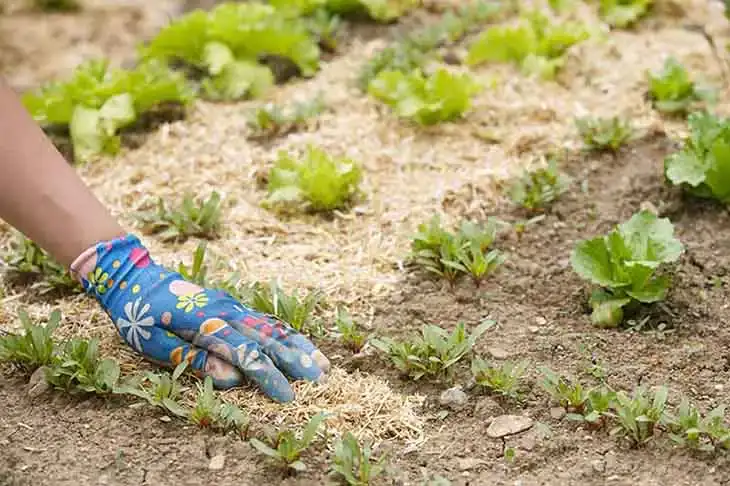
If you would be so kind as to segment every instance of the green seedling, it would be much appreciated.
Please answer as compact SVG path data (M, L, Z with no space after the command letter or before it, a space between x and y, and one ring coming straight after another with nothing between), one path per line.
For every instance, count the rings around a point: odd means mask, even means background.
M189 237L214 238L219 235L221 224L221 201L220 196L215 190L207 200L195 201L191 195L185 195L179 208L169 209L162 198L159 198L155 210L138 213L136 216L146 234L156 234L162 241L171 242L180 242L185 240Z
M69 391L77 390L89 393L108 394L116 391L120 375L119 363L112 359L101 359L99 355L99 340L94 338L90 340L80 339L72 339L66 342L62 350L53 361L45 370L45 377L47 382L57 388Z
M301 454L311 445L321 424L326 418L325 414L321 413L313 416L305 427L299 439L294 431L288 430L279 432L275 440L271 443L267 444L255 438L250 439L250 444L261 453L274 459L277 463L286 468L300 472L306 470L306 465L300 458Z
M340 338L347 349L348 349L355 353L359 352L365 344L368 336L360 330L358 325L354 321L348 311L343 307L338 307L336 314L336 327L341 336Z
M130 394L144 400L150 404L160 408L178 417L186 419L190 416L190 410L179 402L183 389L178 380L189 364L183 360L174 370L171 375L167 372L157 373L148 372L142 377L136 377L120 387L118 393Z
M200 242L194 251L192 264L188 266L182 263L178 264L178 272L187 280L204 287L208 286L208 266L205 264L206 242Z
M657 73L648 73L649 90L648 95L654 106L658 111L669 114L677 114L682 115L689 112L701 103L713 99L711 90L700 89L682 64L671 56L666 60L662 70Z
M352 433L347 432L335 443L334 452L334 463L331 467L333 472L337 474L340 478L350 486L369 486L374 479L385 471L385 467L386 455L382 455L377 460L373 460L371 448L369 444L365 444L361 447L358 441Z
M653 0L599 0L599 15L609 26L622 29L630 27L637 23L640 19L647 15L653 3Z
M616 393L602 385L587 392L587 399L584 403L581 413L572 412L567 414L566 418L573 421L584 422L595 428L598 428L604 425L614 403L616 399Z
M505 362L500 365L493 366L482 360L477 358L472 361L471 369L477 384L486 388L492 392L510 398L517 400L520 398L520 387L529 363L525 361L519 363Z
M668 392L667 387L660 387L653 394L647 394L647 390L643 387L638 387L631 396L622 391L617 392L610 414L619 424L611 431L611 435L617 435L621 437L626 437L635 447L644 444L652 438L657 427L665 424L667 417L665 409Z
M325 5L328 10L341 15L364 13L374 20L381 22L392 22L420 4L418 0L392 0L388 1L376 0L327 0Z
M310 146L302 157L298 159L284 152L280 152L274 166L269 173L268 182L268 196L261 205L265 207L277 209L282 211L293 210L302 210L316 212L326 212L339 209L345 209L354 203L360 193L359 187L362 177L362 172L358 164L346 157L332 157L319 148Z
M558 375L548 368L541 368L542 378L541 386L559 406L564 407L567 411L572 412L582 413L588 400L588 391L576 380L572 380Z
M617 226L608 235L579 242L572 253L571 260L573 269L579 276L601 287L592 293L590 303L593 310L591 319L594 324L600 327L617 327L623 320L625 307L642 303L653 303L665 299L669 286L669 277L654 275L660 265L677 261L684 251L683 244L673 236L674 228L668 218L660 218L648 211L640 211L627 221Z
M606 150L615 152L626 143L633 139L634 132L630 122L619 117L603 118L597 118L585 117L575 119L576 126L586 148L593 150Z
M522 237L528 228L538 223L546 218L545 214L540 214L528 219L524 219L516 221L513 225L513 228L519 242L522 238Z
M683 447L709 452L719 449L730 449L730 429L725 421L725 406L719 406L712 410L704 417L697 408L684 398L679 405L675 414L668 414L667 425L670 437L674 443Z
M53 290L67 290L82 291L81 285L73 278L65 267L56 261L44 250L35 243L19 233L16 240L11 245L10 251L4 256L4 260L7 265L9 276L19 278L26 276L34 278L43 278L39 283L39 289L41 293Z
M281 288L277 282L272 280L268 286L257 283L251 287L248 303L255 310L274 316L290 325L299 332L308 332L317 331L322 325L313 319L313 311L321 303L321 294L317 291L311 291L306 296L300 297L297 291L288 294Z
M725 204L730 204L730 118L720 118L708 113L692 113L688 118L690 134L684 141L684 146L678 151L665 159L665 175L668 181L683 188L687 192L696 197L714 199Z
M212 428L224 431L233 430L245 435L249 423L249 419L247 415L235 405L224 403L216 397L213 387L213 382L211 376L206 376L202 385L197 383L197 393L194 407L190 410L189 420L193 423L203 428Z
M477 339L489 328L495 325L495 321L487 320L475 328L471 335L467 334L464 323L459 323L450 335L446 330L434 325L425 325L422 329L422 335L409 341L396 341L389 338L374 339L370 342L378 349L386 353L399 370L413 379L418 380L424 376L450 378L452 374L454 365L463 359L470 353Z
M304 127L308 121L314 118L323 112L327 108L321 96L319 96L308 102L296 103L288 107L282 107L273 103L269 103L257 108L252 115L248 122L248 126L252 131L255 138L266 138L285 135Z
M23 334L14 334L0 335L0 361L11 362L17 365L26 372L31 372L39 367L50 365L54 358L56 350L52 334L60 324L61 316L60 310L55 310L51 313L45 326L33 323L25 310L19 309L18 316L23 328Z
M569 186L569 178L559 171L555 160L551 159L547 166L530 171L526 171L523 176L514 182L509 191L509 195L513 202L530 211L537 212L543 211L552 203L559 198L562 194L566 192Z

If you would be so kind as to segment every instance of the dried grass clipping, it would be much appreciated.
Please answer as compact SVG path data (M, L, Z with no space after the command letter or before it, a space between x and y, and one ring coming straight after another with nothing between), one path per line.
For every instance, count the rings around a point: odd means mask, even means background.
M349 431L357 437L375 441L390 439L401 440L408 444L424 442L424 419L415 410L423 404L425 397L420 395L402 395L392 390L382 378L357 371L349 373L340 368L333 367L325 384L298 382L293 385L297 399L289 404L277 404L263 397L259 392L239 389L226 392L223 397L227 402L236 404L258 420L278 426L302 427L315 413L324 412L331 415L327 422L327 430L339 434Z

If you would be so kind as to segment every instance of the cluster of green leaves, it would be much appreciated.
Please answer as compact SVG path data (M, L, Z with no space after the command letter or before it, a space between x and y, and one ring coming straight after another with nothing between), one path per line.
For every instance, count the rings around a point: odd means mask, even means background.
M661 71L647 74L649 86L648 95L655 108L661 112L671 114L686 114L702 102L710 101L713 96L711 90L699 88L684 66L672 57L668 57Z
M476 65L488 62L513 62L519 64L526 73L540 76L545 79L553 79L564 62L564 55L570 47L589 38L590 34L583 25L571 21L557 22L537 12L524 13L523 19L517 26L499 26L486 29L468 48L467 64Z
M248 122L248 126L252 130L254 137L261 138L266 138L288 134L303 127L309 120L320 114L325 110L326 106L322 98L318 96L311 101L296 103L288 107L282 107L272 103L268 103L256 109Z
M567 413L566 418L575 421L584 422L596 427L603 425L615 400L615 392L604 386L599 386L587 389L578 381L558 375L551 370L544 367L540 369L542 376L541 387L550 395L553 400L566 409Z
M529 363L525 361L519 363L515 363L510 361L505 362L500 365L492 365L479 358L472 360L471 369L477 384L493 392L508 398L516 399L520 399L520 389Z
M611 435L627 438L633 445L640 445L645 443L653 437L657 426L663 425L666 421L665 413L668 393L667 387L660 387L654 391L653 395L643 387L637 387L631 395L623 391L617 392L609 415L617 421L617 425L610 431Z
M711 452L719 449L724 450L730 450L730 428L725 421L725 406L721 405L713 409L703 416L697 408L684 398L674 413L666 413L665 422L668 429L670 438L678 445L706 452Z
M593 150L607 150L615 152L622 146L634 137L634 131L630 122L619 117L615 116L610 118L594 118L590 117L578 118L575 120L576 126L586 148Z
M347 432L335 443L334 450L334 460L331 468L333 473L337 475L350 486L368 486L378 476L384 472L386 465L387 456L383 454L376 460L373 459L371 446L367 443L362 446L351 432Z
M408 341L398 341L385 337L371 340L371 344L388 355L394 364L399 370L413 379L418 380L424 376L449 378L453 370L453 366L467 356L471 351L476 341L486 330L494 325L495 321L487 320L476 327L470 335L466 333L465 324L459 323L451 333L435 325L423 325L422 334Z
M135 215L137 219L142 225L142 230L147 234L156 234L163 241L183 241L189 237L213 238L217 237L221 226L221 220L220 195L214 191L208 199L196 202L192 195L185 195L180 206L174 209L168 208L163 199L158 199L155 210L141 212Z
M368 337L365 333L361 331L357 323L352 318L349 312L343 307L338 307L337 310L335 322L337 330L340 335L340 339L343 343L345 347L355 353L359 352L362 349L366 342Z
M513 202L530 211L543 211L553 202L568 190L570 181L568 177L559 171L556 160L552 157L547 166L527 171L511 185L509 192L510 196Z
M717 117L711 114L699 112L691 114L688 119L690 134L685 140L682 149L666 158L665 163L665 174L668 180L673 184L681 186L691 194L699 197L715 199L725 204L730 204L730 119Z
M180 403L182 392L185 390L178 380L187 367L188 363L183 360L174 370L172 374L165 372L156 373L152 372L148 372L143 375L133 377L127 381L124 385L120 386L119 392L135 396L144 400L149 404L162 409L171 414L184 419L188 419L190 412L189 408Z
M206 253L207 245L205 241L200 241L193 253L193 258L190 266L186 265L182 262L178 264L178 272L187 280L201 286L209 286L213 283L208 280L208 266L205 262L206 258Z
M372 19L382 22L392 22L420 4L419 0L326 0L326 8L335 13L344 15L361 13L365 13Z
M492 219L485 225L479 225L469 221L463 221L456 233L443 229L439 215L435 215L430 222L419 225L417 233L412 237L411 248L411 258L414 263L422 267L427 271L443 277L452 285L461 274L470 275L477 285L503 263L505 258L499 250L489 250L496 238L497 226Z
M0 361L14 363L26 372L31 372L40 367L50 365L55 357L56 351L55 342L52 335L60 323L61 315L60 310L55 310L51 313L45 326L33 323L25 310L19 309L18 317L23 329L23 334L14 334L0 335Z
M198 382L197 387L197 393L194 406L189 413L189 420L200 427L219 430L224 432L232 430L242 435L246 434L250 421L249 417L241 410L236 406L222 402L216 395L213 389L213 382L211 376L206 376L202 385Z
M310 145L307 150L299 160L287 152L280 152L276 161L268 176L268 196L262 205L270 207L280 210L306 210L316 212L323 212L347 208L358 196L362 173L360 166L351 159L344 157L331 157L323 150Z
M261 453L273 459L282 467L296 471L302 471L306 470L306 465L300 458L314 440L321 424L326 418L325 414L320 413L313 416L303 430L300 437L292 430L285 430L279 431L275 439L268 444L256 438L250 439L249 443Z
M120 376L120 368L118 362L108 358L102 360L99 356L99 341L95 338L88 340L75 338L67 341L63 347L56 355L54 359L45 369L45 378L47 382L57 388L69 391L79 391L100 394L112 393L116 391Z
M31 240L19 233L12 243L8 253L2 257L7 266L9 277L20 277L43 278L39 283L40 292L52 290L76 290L81 291L81 286L70 274L64 266L57 262L44 250Z
M612 27L619 28L628 28L634 25L642 18L648 14L654 0L599 0L599 4L598 13L602 20Z
M114 154L120 149L119 130L134 124L140 116L164 104L187 104L192 98L192 93L183 76L170 70L162 64L154 61L143 63L131 70L111 68L107 60L95 60L81 64L69 80L51 83L43 87L37 92L28 92L22 97L23 103L35 120L43 125L68 127L76 161L84 162L99 154L105 153Z
M471 108L471 98L481 90L481 86L468 74L455 74L442 67L436 70L433 74L426 76L418 69L406 74L400 71L382 71L370 82L368 91L371 95L389 105L398 116L407 119L412 120L421 125L432 125L440 122L451 121L461 117Z
M184 63L204 72L207 76L202 83L203 92L211 98L230 100L259 96L274 83L274 75L268 67L258 62L271 57L290 60L304 76L312 76L318 69L320 52L317 42L300 16L259 2L223 3L209 11L195 10L176 20L160 31L142 51L143 57Z
M500 11L501 7L497 2L477 0L444 13L439 21L432 25L420 28L408 34L392 45L381 50L365 63L358 77L358 85L362 91L367 91L371 82L383 71L397 71L407 75L416 70L420 70L430 61L437 60L437 47L454 43L458 41L476 27L492 19Z
M299 332L317 334L321 333L322 325L314 319L313 312L321 301L322 297L318 291L312 291L301 298L296 290L289 294L282 289L276 281L271 281L268 286L258 283L253 284L248 291L247 302L253 309L274 316L290 325Z
M616 226L608 235L582 241L574 249L571 256L572 267L578 275L601 287L592 293L590 303L593 310L592 322L599 327L617 327L623 320L625 306L641 303L653 303L664 299L669 286L669 277L654 275L660 265L677 261L685 249L680 241L674 237L674 227L668 219L660 218L648 211L640 211L632 216L629 220Z

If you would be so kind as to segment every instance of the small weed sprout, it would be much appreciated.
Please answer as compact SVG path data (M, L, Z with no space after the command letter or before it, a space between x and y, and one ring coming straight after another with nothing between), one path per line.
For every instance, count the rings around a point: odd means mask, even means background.
M386 353L399 370L413 379L418 380L424 376L450 378L453 371L453 366L467 356L471 351L476 341L486 330L494 325L495 321L487 320L481 324L468 336L463 323L459 323L451 334L436 325L425 325L422 330L422 336L414 338L410 341L396 341L389 338L374 339L370 342L378 349Z
M140 212L136 216L146 234L156 234L164 242L177 242L184 241L189 237L214 238L219 235L221 220L220 195L214 191L208 199L196 202L191 195L186 195L179 208L169 209L164 202L162 198L158 199L155 211Z
M649 90L648 95L654 106L658 111L669 114L677 114L682 115L688 113L699 103L712 100L712 91L698 88L688 71L675 58L671 57L666 60L662 70L657 73L648 73Z
M321 424L327 417L321 413L313 416L305 427L299 439L294 431L288 430L279 432L273 443L267 444L255 438L250 439L250 444L261 453L273 459L282 466L288 469L300 472L306 470L306 465L300 458L301 454L311 445Z
M372 480L384 472L385 466L386 456L382 455L377 460L373 461L371 448L369 444L365 444L361 447L358 441L352 433L347 432L335 443L334 452L334 463L331 467L333 472L340 476L349 486L366 486L370 485Z
M546 167L539 168L531 171L526 171L521 178L517 179L512 185L509 190L510 197L513 202L532 212L542 212L552 203L568 190L569 183L569 179L559 171L555 159L551 159Z
M358 325L352 318L348 311L343 307L338 307L336 315L336 326L337 330L341 336L340 338L347 349L348 349L355 353L359 352L363 347L367 339L367 335L360 330Z
M76 390L89 393L108 394L116 391L120 375L119 363L112 359L100 359L99 354L99 340L94 338L89 340L81 339L73 339L66 342L62 350L45 371L45 377L47 382L57 388L69 391Z
M146 401L152 405L160 408L176 416L187 419L190 415L190 410L179 402L183 390L178 380L187 367L188 363L183 360L174 370L171 374L165 372L157 373L147 372L141 380L137 377L121 387L118 392L133 395Z
M17 314L23 328L23 333L18 335L14 334L0 335L0 361L11 362L15 364L25 371L29 373L42 366L51 365L55 355L55 346L52 335L59 325L61 318L61 310L55 310L51 313L45 326L33 323L25 310L20 309Z
M563 377L558 375L548 368L541 368L542 379L541 386L559 406L564 407L566 411L573 412L582 413L588 398L588 393L581 384L580 382Z
M648 14L654 0L600 0L598 13L601 19L605 21L609 26L617 28L628 28L636 24L642 18Z
M41 293L53 290L74 290L81 291L82 287L70 274L64 266L57 262L44 250L34 242L19 233L16 240L11 243L10 251L3 257L8 269L8 276L12 278L22 278L26 277L37 278L42 278L38 286Z
M208 285L208 267L205 263L206 248L207 246L205 242L200 242L194 251L192 264L188 266L182 263L178 264L178 271L182 277L189 281L204 287Z
M190 410L189 420L193 423L203 428L212 428L224 431L234 430L241 434L245 434L249 423L249 418L244 412L234 405L224 403L216 397L213 387L213 382L211 376L206 376L202 385L197 383L197 393L194 407Z
M638 387L631 396L622 391L617 391L611 414L619 424L611 430L611 434L627 438L633 446L642 445L652 438L656 427L665 424L667 417L665 410L668 391L666 387L661 387L656 390L653 395L647 394L647 390L643 387Z
M633 129L630 122L619 117L603 118L597 118L585 117L575 119L576 126L586 148L593 150L606 150L615 152L622 146L633 139L634 135Z
M319 96L310 101L297 103L287 107L283 107L270 103L263 105L255 110L248 122L248 126L251 130L255 138L266 138L285 135L300 129L304 127L308 121L314 118L323 112L327 108L321 96Z
M675 444L689 448L707 452L712 452L718 449L730 450L730 429L724 420L725 406L721 405L711 411L704 417L697 408L684 397L674 414L668 414L667 425L670 437Z
M480 358L476 358L472 362L471 368L477 384L486 388L492 392L517 401L520 397L520 387L529 363L525 361L519 363L505 362L500 365L490 365Z
M281 151L268 177L268 197L261 203L265 207L280 210L306 210L314 212L326 212L338 209L345 209L353 203L360 193L359 187L363 174L358 164L345 157L332 157L319 148L310 146L305 154L299 159Z
M268 286L257 283L251 287L248 303L252 308L260 312L274 316L290 325L297 331L307 333L321 333L321 324L313 318L314 309L321 303L321 294L317 291L311 291L306 296L300 297L297 291L287 294L276 281L271 281Z

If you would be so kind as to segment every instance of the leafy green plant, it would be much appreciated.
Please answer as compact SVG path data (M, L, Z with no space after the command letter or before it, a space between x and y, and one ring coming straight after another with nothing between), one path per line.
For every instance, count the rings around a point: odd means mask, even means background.
M688 119L690 134L685 140L683 148L665 159L665 176L672 184L679 185L691 194L698 197L715 199L725 204L730 204L730 119L722 119L708 113L692 113Z
M620 117L602 118L583 117L575 120L576 126L585 146L590 149L595 150L605 150L616 151L623 145L631 140L634 136L633 129L629 121L621 119Z
M62 350L46 368L45 373L45 378L47 382L57 388L69 391L75 390L100 394L108 394L114 392L117 388L120 375L119 363L112 358L101 359L99 355L99 341L95 338L88 340L75 338L66 342Z
M588 399L588 391L583 387L579 381L566 378L555 373L551 370L543 367L540 371L542 375L542 379L541 386L559 406L563 407L568 411L573 411L582 412Z
M640 211L627 221L614 228L608 235L582 241L574 249L571 256L572 269L581 277L601 287L591 294L590 303L593 310L592 322L599 327L616 327L623 321L624 307L638 303L653 303L664 299L669 286L669 277L654 275L660 265L677 261L685 249L680 241L673 236L674 228L668 219L658 217L648 211Z
M327 9L336 13L344 15L363 12L373 19L382 22L392 22L420 4L418 0L327 0L326 5Z
M515 222L512 226L514 230L517 237L518 241L522 239L522 237L528 228L544 220L546 218L545 214L539 214L536 216L534 216L528 219L521 219Z
M611 435L616 435L627 438L635 446L642 445L652 438L656 427L664 424L667 419L665 410L668 392L667 387L661 387L654 391L653 397L644 387L637 387L631 396L622 391L617 392L611 414L619 424L611 431Z
M471 369L477 384L486 388L492 392L514 399L520 399L520 387L524 378L528 365L527 361L516 363L508 361L498 365L491 365L479 358L472 360Z
M310 146L300 160L285 152L280 152L274 166L269 173L268 182L268 198L262 203L266 207L273 207L281 210L290 209L302 209L318 212L324 212L345 208L354 201L359 194L359 186L362 176L360 166L347 157L332 157L319 148Z
M260 96L274 81L274 75L269 68L258 63L262 59L270 58L289 59L305 77L313 75L318 69L320 52L316 40L301 17L259 2L236 3L228 2L219 5L209 11L196 10L176 20L161 30L158 34L142 51L143 57L171 61L180 61L205 73L206 77L202 84L203 91L212 98L230 100Z
M371 95L389 105L398 116L412 120L421 125L432 125L440 122L451 121L461 117L470 109L472 96L478 93L482 89L469 74L454 74L443 68L439 68L431 76L424 76L419 69L408 73L403 73L399 71L382 71L370 82L368 91Z
M321 300L321 294L316 291L309 292L306 296L300 297L296 290L289 294L284 291L276 281L271 281L268 286L257 283L251 287L248 299L248 304L257 311L272 315L287 323L300 332L311 332L320 327L313 318L313 312Z
M22 278L29 277L35 279L42 279L37 286L40 293L55 290L66 291L70 290L81 291L82 287L70 274L66 267L57 262L44 250L33 241L18 233L16 238L10 245L9 251L3 257L7 270L8 276L12 278Z
M609 25L616 28L628 28L635 24L648 13L653 4L653 0L599 0L599 7L598 12L600 17Z
M178 266L178 272L187 280L204 287L209 285L208 276L208 267L205 263L205 257L207 244L204 242L200 242L197 246L193 254L193 259L190 266L180 263Z
M510 186L509 195L513 202L530 211L544 211L548 205L553 202L568 190L570 181L568 177L559 171L555 158L550 160L547 166L527 171Z
M181 394L183 389L178 380L187 367L188 363L183 360L174 370L171 375L166 372L156 373L148 372L141 376L133 377L129 381L118 388L117 392L132 395L142 399L151 405L158 407L176 416L187 419L190 415L190 410L180 403Z
M17 365L27 372L31 372L39 367L51 364L55 356L56 348L52 335L59 325L61 318L61 310L55 310L51 313L45 326L33 323L25 310L18 309L18 318L23 328L23 334L14 334L0 335L0 361L11 362Z
M310 101L298 103L296 103L288 107L281 107L272 103L269 103L258 108L254 112L248 123L249 127L256 138L280 136L284 135L299 129L305 125L309 120L320 114L325 110L326 106L321 96L319 96Z
M337 330L345 347L356 353L360 351L365 344L368 336L360 330L358 325L352 318L348 311L343 307L338 307L337 310L335 322Z
M655 108L661 112L671 114L686 114L700 103L712 99L712 91L700 89L682 64L673 57L669 57L665 62L661 71L647 74L649 86L648 95Z
M340 476L349 486L366 486L370 485L372 480L384 472L385 468L386 455L382 455L377 460L373 461L371 448L369 444L365 444L361 447L355 436L351 433L347 432L335 443L334 452L334 462L331 467L333 472Z
M192 423L204 428L213 428L224 431L234 430L244 435L249 425L249 419L247 415L235 405L224 403L216 397L213 387L213 382L211 376L206 376L202 385L197 383L197 393L194 406L190 412L189 419Z
M484 226L463 220L457 233L453 233L443 228L439 216L435 215L429 222L419 225L417 233L412 237L411 246L411 258L413 262L422 267L427 271L443 277L452 284L462 274L469 274L478 284L504 262L505 258L498 250L488 250L493 244L496 237L497 229L496 223L492 219Z
M301 454L308 448L315 438L318 430L321 424L326 418L325 414L320 413L313 416L303 430L299 439L294 431L288 430L280 431L273 443L267 444L255 438L250 439L249 443L256 449L263 454L272 458L283 467L292 469L296 471L302 471L306 470L306 465L300 458Z
M183 241L189 237L196 237L213 238L218 236L221 225L220 195L214 191L208 199L196 202L192 195L185 195L180 206L173 209L168 208L163 199L159 197L155 211L139 212L136 216L141 225L144 232L148 234L157 234L162 241Z
M470 335L466 332L464 323L459 323L451 333L435 325L424 325L421 336L416 337L409 341L397 341L386 337L371 340L372 345L389 355L396 368L416 381L424 376L438 377L443 376L449 379L454 365L460 361L470 353L476 341L486 330L494 325L495 321L485 321L476 327Z
M592 389L588 393L587 400L581 414L570 413L565 416L570 420L583 421L595 427L599 427L604 425L612 407L616 399L616 392L604 386L600 386Z
M676 445L707 452L712 452L718 449L730 450L730 429L725 421L725 405L720 405L704 415L684 397L674 413L666 413L666 425L669 431L669 436Z
M522 23L515 26L500 26L488 28L470 45L466 61L472 66L488 62L513 62L519 64L525 72L540 76L546 79L553 79L564 62L563 56L570 47L589 38L590 34L584 26L575 22L556 22L537 12L524 14Z
M107 60L93 60L80 65L68 81L50 83L37 91L24 94L22 100L26 108L37 122L45 126L68 127L76 161L84 163L100 153L114 154L119 150L121 143L118 131L133 124L144 114L166 104L187 104L192 98L192 92L181 75L156 62L146 62L131 70L111 68Z

